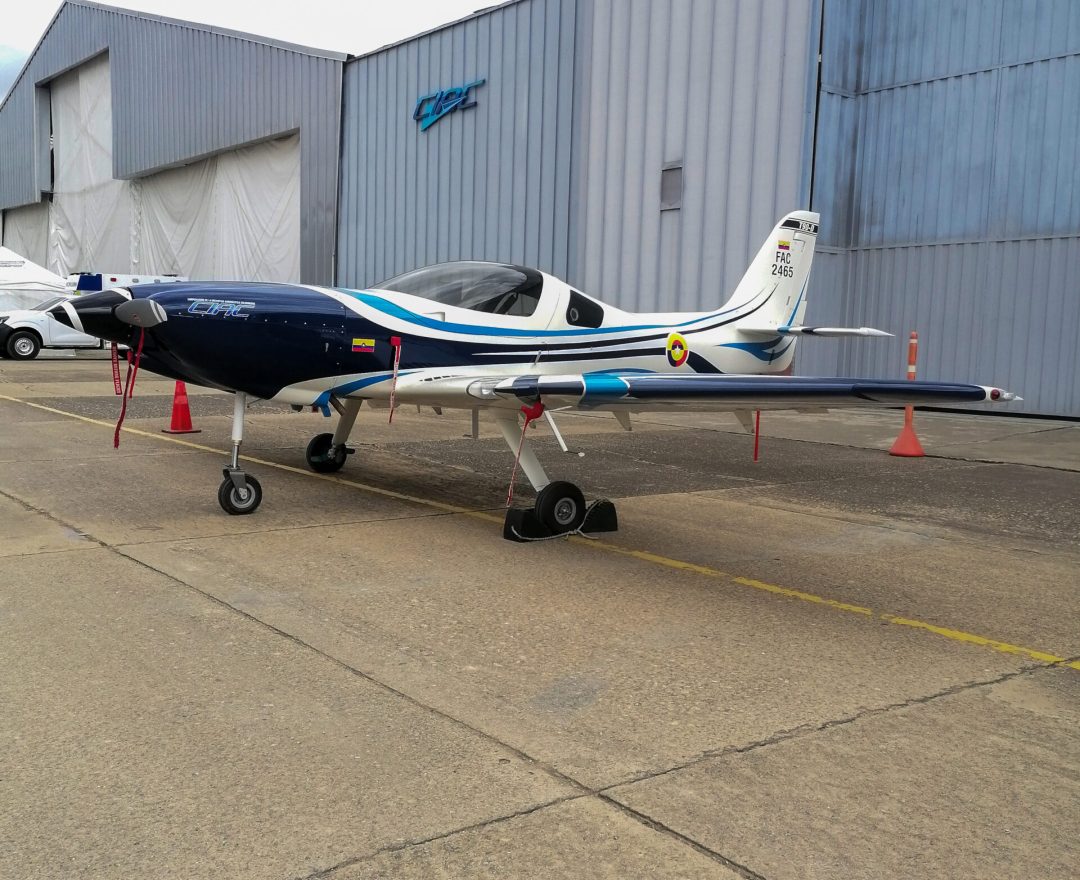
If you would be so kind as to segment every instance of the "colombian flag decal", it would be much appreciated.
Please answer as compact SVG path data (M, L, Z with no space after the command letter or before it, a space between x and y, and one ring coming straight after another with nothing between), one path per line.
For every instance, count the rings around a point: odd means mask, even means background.
M375 351L375 343L374 339L354 338L352 340L352 352L357 353L370 353Z
M689 353L689 348L685 339L681 334L673 332L669 335L666 346L667 359L670 365L677 368L683 365L687 361Z

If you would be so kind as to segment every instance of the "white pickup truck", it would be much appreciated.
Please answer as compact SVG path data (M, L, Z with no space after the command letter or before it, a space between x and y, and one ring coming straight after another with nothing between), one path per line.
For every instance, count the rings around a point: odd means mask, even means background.
M73 296L52 296L32 308L0 312L0 356L19 360L36 358L42 348L101 348L105 345L102 340L73 329L57 321L48 314L48 309ZM69 277L66 286L76 294L143 283L164 283L187 280L177 276L142 276L81 273Z
M35 358L42 347L57 348L101 348L104 344L102 340L77 331L58 322L47 313L48 309L71 297L59 296L50 298L30 309L0 312L0 355L18 360Z

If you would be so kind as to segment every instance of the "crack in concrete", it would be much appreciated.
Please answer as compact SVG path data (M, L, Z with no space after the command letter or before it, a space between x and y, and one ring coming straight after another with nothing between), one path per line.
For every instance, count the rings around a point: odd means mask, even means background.
M1071 657L1055 663L1031 663L1017 670L1007 672L995 677L956 684L938 691L878 707L865 708L850 715L813 724L806 724L778 732L759 740L748 743L704 751L685 761L673 766L636 775L623 781L599 788L597 793L604 794L617 788L629 786L661 777L698 765L710 760L753 751L850 725L867 718L875 717L914 706L923 705L981 687L991 686L1043 670L1060 668L1063 664L1075 662Z
M436 707L429 705L357 668L297 636L170 573L141 560L85 530L77 530L89 540L112 553L201 596L253 623L329 661L335 665L416 707L431 713L496 745L561 782L583 793L594 793L592 789L544 762L482 730ZM67 528L76 529L74 525L57 516L1 489L0 494L19 504L25 508Z
M594 797L654 831L677 841L737 873L746 880L767 880L764 876L650 816L619 801L611 793L614 789L665 776L719 757L744 753L813 735L905 708L925 704L973 689L993 685L1066 663L1080 661L1080 655L1054 664L1034 663L990 679L960 683L933 693L874 708L865 709L851 715L814 724L801 725L750 743L702 752L692 759L667 768L642 774L599 788L593 788L496 736L429 704L353 666L297 636L171 574L123 552L120 545L114 545L11 493L0 490L1 495L25 508L81 535L108 551L189 590L284 639L323 658L338 667L386 692L473 734L507 752L574 790L571 794L490 819L425 837L397 843L360 856L356 856L302 877L298 880L324 880L338 871L389 852L400 851L514 819L566 802Z
M324 880L340 870L357 865L389 853L399 852L466 833L500 824L535 813L550 807L593 796L589 793L581 792L548 801L504 815L463 826L421 838L415 838L385 846L366 854L351 857L324 869L295 878L295 880Z

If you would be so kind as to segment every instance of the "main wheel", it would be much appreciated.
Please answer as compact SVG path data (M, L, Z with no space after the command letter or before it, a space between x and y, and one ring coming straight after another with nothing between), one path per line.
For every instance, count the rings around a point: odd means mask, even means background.
M218 501L223 510L231 515L246 515L254 512L261 503L262 495L261 485L256 478L250 475L245 475L246 488L238 489L230 478L225 478L218 489Z
M571 483L563 481L554 481L543 488L538 494L535 504L535 514L540 521L555 533L563 533L578 530L584 521L586 512L584 496L578 487Z
M305 455L308 466L313 470L320 473L328 473L335 472L341 469L345 463L347 457L347 453L344 445L339 446L330 454L334 436L329 433L321 433L312 438L306 449Z
M7 342L6 351L9 357L20 360L36 358L41 348L40 339L33 332L22 330L12 333Z

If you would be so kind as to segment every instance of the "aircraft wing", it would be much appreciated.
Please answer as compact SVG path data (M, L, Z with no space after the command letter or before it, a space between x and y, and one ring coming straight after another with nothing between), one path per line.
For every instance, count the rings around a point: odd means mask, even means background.
M400 383L395 398L400 403L473 408L477 407L512 408L541 399L551 408L639 412L655 410L711 411L879 405L966 405L1013 400L1016 395L996 388L971 384L898 380L792 377L759 375L675 374L627 373L562 375L528 375L482 378L459 376Z

